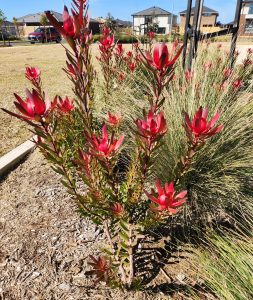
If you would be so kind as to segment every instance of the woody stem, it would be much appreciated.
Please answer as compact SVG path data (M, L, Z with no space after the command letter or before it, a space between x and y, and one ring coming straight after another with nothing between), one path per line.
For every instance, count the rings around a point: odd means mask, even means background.
M119 271L121 275L121 277L123 284L125 284L127 283L127 279L125 271L122 265L119 257L116 252L115 246L112 240L112 239L108 225L107 221L105 220L103 224L104 224L104 227L108 242L109 242L113 255L116 261L119 265Z

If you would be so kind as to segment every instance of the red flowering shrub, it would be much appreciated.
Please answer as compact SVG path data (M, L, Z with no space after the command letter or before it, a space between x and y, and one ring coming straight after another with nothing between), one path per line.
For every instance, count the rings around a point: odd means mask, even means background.
M178 176L170 179L170 184L165 183L164 188L158 178L156 182L157 193L153 190L149 194L146 187L149 176L156 164L156 159L166 134L170 129L170 120L166 120L163 108L164 99L163 92L172 82L177 61L183 49L175 42L170 51L165 43L155 44L152 52L143 51L139 45L135 45L133 50L126 53L122 46L115 41L114 36L107 27L103 29L103 36L99 43L101 68L107 97L111 92L113 80L127 76L139 69L150 76L150 91L143 91L143 98L149 100L143 110L143 117L132 120L132 124L128 129L135 138L130 141L129 135L122 133L121 126L124 122L124 111L121 111L122 115L109 112L106 120L96 117L94 106L94 80L98 80L91 61L91 34L89 30L89 20L86 1L74 0L70 16L68 9L64 7L62 26L50 12L46 12L49 21L65 38L71 49L66 48L67 63L64 70L73 84L76 101L56 96L52 102L48 100L42 88L39 69L27 67L26 76L34 88L31 92L27 90L27 100L23 100L17 95L15 104L20 114L4 111L30 124L38 137L37 146L52 164L55 171L63 176L62 183L75 199L81 215L90 218L96 223L104 227L109 247L104 251L104 256L97 258L92 257L91 265L93 269L88 273L96 276L98 280L104 280L109 284L117 284L130 289L136 280L135 263L135 252L139 243L147 238L147 225L155 226L179 211L181 206L187 202L187 191L177 187L183 173L189 165L193 156L207 139L221 131L224 125L216 125L220 116L218 112L209 122L207 119L208 109L199 108L192 121L185 112L185 130L189 148L178 168ZM132 153L127 153L128 159L127 166L122 167L122 150L127 143L133 144ZM186 80L190 81L195 74L187 71ZM154 37L150 33L150 39Z

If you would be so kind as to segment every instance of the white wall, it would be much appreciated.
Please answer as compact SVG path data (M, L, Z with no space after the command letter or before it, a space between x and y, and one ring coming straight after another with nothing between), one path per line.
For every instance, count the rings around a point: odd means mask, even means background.
M154 18L153 22L159 24L157 25L161 28L165 28L165 34L169 34L170 33L171 19L171 15L167 16L159 16ZM133 29L135 33L135 34L139 35L139 34L143 35L144 33L144 29L142 25L141 29L141 32L139 32L140 28L139 26L144 24L145 22L145 17L143 16L134 16L133 23ZM176 25L177 18L175 16L173 19L173 25Z
M142 26L140 29L140 25L144 24L145 20L145 18L140 16L141 17L137 16L134 16L133 23L133 28L134 32L136 35L143 34L143 33L138 31L142 28L142 32L143 30Z

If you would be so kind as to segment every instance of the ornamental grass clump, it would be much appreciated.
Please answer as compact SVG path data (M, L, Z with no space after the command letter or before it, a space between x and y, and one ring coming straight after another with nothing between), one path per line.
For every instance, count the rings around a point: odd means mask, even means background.
M92 37L89 27L89 20L86 0L73 0L71 13L64 7L62 26L49 11L45 13L51 23L65 38L69 46L65 48L67 60L64 70L73 84L75 99L57 96L51 101L44 92L39 70L32 68L26 69L26 77L33 86L32 91L27 90L27 97L24 101L17 94L15 103L18 113L3 110L31 125L31 131L38 136L34 142L51 163L54 171L62 175L62 183L75 200L81 216L89 218L95 223L103 227L107 240L106 245L101 251L101 256L89 258L91 269L87 274L95 276L97 281L103 280L112 287L134 288L142 283L143 278L137 267L137 258L141 244L150 241L150 229L162 227L188 207L192 215L196 214L193 199L203 205L202 192L205 183L202 179L205 175L207 180L217 182L218 178L213 178L212 172L224 172L224 161L210 169L210 162L217 161L216 148L219 154L226 152L231 145L224 143L224 131L228 136L230 124L234 122L239 126L235 118L239 113L238 94L251 83L245 81L244 72L232 70L224 75L220 82L213 74L213 80L208 79L211 73L216 74L212 62L202 62L201 74L196 75L197 69L189 70L185 73L177 65L182 49L176 41L169 50L165 43L152 45L150 51L144 51L140 44L134 45L133 51L126 53L121 45L117 43L109 29L103 28L103 36L99 43L102 78L97 78L91 59L91 49ZM208 196L207 201L213 197L220 197L224 188L220 186L218 192L207 188ZM252 65L243 63L243 68L249 69ZM229 119L227 115L233 112L234 116ZM231 137L227 137L230 143L235 142ZM252 118L249 112L248 121ZM221 65L227 65L224 60ZM207 153L212 148L212 154Z

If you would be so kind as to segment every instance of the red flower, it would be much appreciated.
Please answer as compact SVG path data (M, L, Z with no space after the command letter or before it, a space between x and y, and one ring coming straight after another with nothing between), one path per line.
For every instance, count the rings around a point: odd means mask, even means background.
M114 43L114 35L110 36L104 36L103 40L101 37L100 41L100 45L99 47L101 51L101 52L105 52L103 51L110 49Z
M229 78L233 71L231 68L226 68L224 71L224 76L225 78Z
M152 67L158 70L163 71L164 71L170 67L174 67L173 66L177 60L183 48L182 46L176 54L174 53L176 49L177 44L175 42L173 45L171 53L169 55L168 49L165 43L160 44L156 43L154 47L153 58L150 53L146 51L145 53L145 57L148 64Z
M247 51L248 55L251 55L253 52L253 48L248 48Z
M97 281L102 280L108 281L108 276L109 266L105 258L103 257L98 257L98 259L97 260L94 256L90 255L90 257L92 260L93 261L89 263L87 263L93 267L94 268L90 271L86 273L94 275L97 277Z
M124 140L124 135L121 136L119 140L115 139L114 136L114 132L111 137L109 139L108 134L107 129L105 124L102 129L102 138L97 138L94 134L91 136L86 132L85 131L86 137L91 146L91 154L92 154L98 157L101 157L109 159L114 155L122 144Z
M239 89L243 87L243 81L239 79L238 79L234 81L233 84L234 89Z
M38 81L40 78L41 72L38 68L32 67L26 67L26 71L25 74L27 79L31 81Z
M119 203L114 203L116 204L113 204L110 208L113 214L113 215L117 216L121 216L123 214L124 210L123 206Z
M133 72L134 72L136 68L136 64L133 62L132 62L128 64L129 69Z
M40 121L43 116L45 116L50 108L46 106L45 102L43 101L37 91L33 89L31 93L27 88L26 93L26 97L27 95L26 101L22 101L21 97L16 94L14 94L15 98L16 98L17 102L14 102L16 108L20 111L23 116L12 114L20 118L28 120L33 120Z
M64 68L65 72L67 72L72 78L76 79L76 73L75 69L73 65L67 62L66 61L67 66L67 70L65 69Z
M81 27L83 26L83 9L84 1L80 1L79 12L80 13L76 13L72 8L72 12L73 18L69 13L68 9L65 5L64 7L63 16L63 27L61 24L54 16L50 11L46 11L45 13L47 17L50 22L65 38L68 37L74 38L74 39L80 36Z
M194 75L193 71L187 70L185 72L185 77L187 82L189 82L193 77L193 73Z
M112 126L118 126L120 123L122 119L121 115L114 115L109 112L108 111L108 116L107 123Z
M191 123L189 116L185 111L185 126L188 137L192 137L192 134L195 138L195 142L199 139L204 139L212 136L219 132L224 128L223 124L215 127L214 126L219 119L220 115L218 111L215 115L209 122L207 121L208 109L208 108L203 109L201 106L198 111L196 113Z
M122 73L120 73L118 77L119 80L122 81L125 79L125 75Z
M154 39L155 35L155 33L151 31L149 33L148 31L148 36L150 40Z
M246 67L252 65L252 60L248 58L247 57L244 61L243 59L243 66Z
M154 194L154 190L152 190L152 194L145 192L148 198L155 203L158 204L158 208L155 210L162 211L167 210L171 213L174 214L177 212L176 208L179 207L186 202L187 198L187 191L185 190L180 192L179 194L175 195L175 191L173 182L169 183L171 184L166 183L164 187L161 186L160 180L156 180L156 186L158 194L156 197Z
M116 53L118 56L122 56L123 52L124 52L123 47L123 45L121 44L117 44Z
M128 58L131 58L133 55L132 51L128 51L126 54Z
M166 133L167 129L166 121L164 117L164 113L162 112L156 115L150 110L146 118L142 120L140 119L137 120L136 123L137 126L140 134L141 135L145 138L151 139L154 140L159 137Z
M73 102L74 104L74 99L70 100L66 95L66 98L63 100L60 96L59 98L58 107L62 113L66 114L67 113L74 110L74 107L75 109Z
M102 31L104 37L107 37L110 33L110 29L108 27L104 27Z

